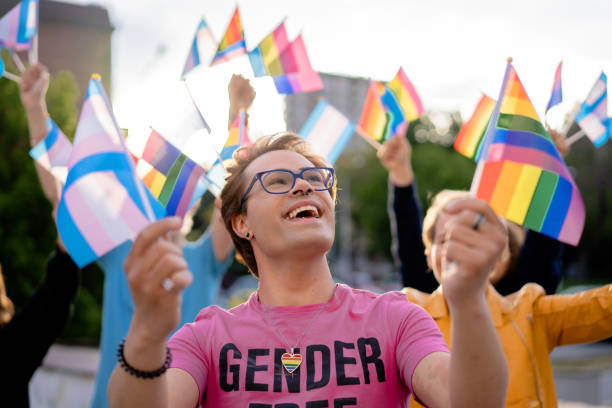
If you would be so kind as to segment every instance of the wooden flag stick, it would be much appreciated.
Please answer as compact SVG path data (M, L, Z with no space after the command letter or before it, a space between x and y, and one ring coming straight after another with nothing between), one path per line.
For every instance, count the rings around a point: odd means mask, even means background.
M22 74L25 70L25 67L19 56L16 51L11 50L10 52L12 59L16 66Z
M363 129L358 126L357 126L355 132L359 135L368 143L374 148L377 150L380 149L381 145L379 142L373 139L369 136L367 134Z
M585 130L581 130L568 137L566 140L567 145L570 146L577 141L586 135L587 134L583 131Z
M19 83L21 78L18 76L10 72L6 71L5 70L2 74L2 76L17 83Z

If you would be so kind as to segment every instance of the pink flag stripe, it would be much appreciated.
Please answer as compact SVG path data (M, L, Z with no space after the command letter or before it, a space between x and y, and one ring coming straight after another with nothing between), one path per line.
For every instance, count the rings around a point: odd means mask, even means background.
M573 180L565 165L556 158L541 151L526 147L511 146L503 144L494 144L490 146L489 155L487 161L496 162L494 161L510 160L518 163L529 164L557 174L569 180Z
M176 215L183 217L187 212L193 196L197 183L204 173L204 169L199 166L195 166L189 177L188 181L186 185L182 196L176 211Z
M559 235L558 239L563 242L567 242L574 246L578 245L583 229L585 217L585 210L584 203L578 190L572 180L572 195L569 208L565 218L565 220Z
M88 135L85 143L78 143L73 146L72 153L68 165L72 166L79 161L88 156L105 152L122 152L124 151L121 145L110 143L105 133L96 132Z

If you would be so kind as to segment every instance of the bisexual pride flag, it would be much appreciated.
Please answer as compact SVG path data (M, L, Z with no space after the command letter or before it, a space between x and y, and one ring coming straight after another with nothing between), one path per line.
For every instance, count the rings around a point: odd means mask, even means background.
M35 36L37 32L38 10L38 0L23 0L14 7L5 15L0 20L0 45L15 51L20 51L29 50L31 43L30 39Z
M333 165L350 139L355 130L355 124L350 121L347 117L326 101L321 100L316 106L298 134L307 141L308 141L316 153L326 158L329 163Z
M568 244L577 245L583 230L585 218L585 208L580 192L550 136L542 124L509 58L500 95L489 123L482 149L481 159L478 164L472 184L472 191L476 197L489 203L496 213L518 224Z
M561 80L562 60L556 68L554 80L550 98L546 109L545 113L547 113L549 109L558 104L562 102L562 93Z
M99 76L92 76L83 105L76 131L72 152L68 161L68 173L58 208L56 220L59 234L73 260L79 267L83 267L128 240L134 239L137 234L152 221L164 215L164 209L154 198L138 178L134 170L134 165L125 147L122 134L117 125L101 82Z
M212 66L224 62L247 53L243 29L239 12L238 7L236 7L234 12L223 37L219 44L215 55L210 65Z
M46 123L48 132L45 138L30 150L30 156L43 167L50 172L59 180L63 183L66 181L68 169L68 163L72 150L72 145L68 139L51 118L47 118Z
M187 74L194 68L201 65L208 66L216 51L218 45L212 34L211 30L203 18L202 18L196 30L183 71L182 76L183 77Z

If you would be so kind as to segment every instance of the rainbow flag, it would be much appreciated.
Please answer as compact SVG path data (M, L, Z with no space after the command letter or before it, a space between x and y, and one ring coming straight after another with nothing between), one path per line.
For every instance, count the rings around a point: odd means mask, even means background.
M579 126L596 147L603 145L610 137L612 132L609 125L609 120L607 112L607 76L602 72L600 76L587 96L586 100L581 105L580 110L575 119Z
M395 95L401 107L406 121L412 121L418 118L424 111L421 101L413 85L406 75L401 67L400 68L397 74L387 85Z
M488 124L495 107L495 100L483 94L476 107L471 117L462 126L454 142L454 148L461 154L478 162L481 155L482 142L488 126Z
M393 116L390 112L386 111L381 100L381 96L385 91L385 87L382 83L375 81L371 81L366 97L358 126L359 130L369 137L379 142L383 142L391 136L391 124L393 121Z
M164 215L164 210L150 194L135 174L134 166L125 146L122 135L117 125L105 92L98 76L92 76L82 108L75 136L72 152L68 161L68 175L62 193L56 217L58 231L70 255L77 265L83 267L124 242L135 237L137 233L155 219Z
M562 93L561 80L562 60L556 68L554 80L550 98L545 112L548 112L549 109L558 104L562 102Z
M196 30L184 68L181 76L183 77L194 68L200 65L208 66L216 51L218 45L209 27L203 18L202 18Z
M30 40L37 32L37 28L38 0L23 0L0 19L0 45L16 51L22 51L30 49Z
M210 65L212 66L229 60L247 53L243 30L239 11L237 6L234 12L223 37L219 44L215 55Z
M168 215L177 215L183 217L189 209L194 197L197 183L204 174L205 170L162 137L158 132L153 129L146 143L141 158L151 166L143 166L140 159L137 165L137 172L152 193L165 208ZM202 195L200 194L195 201Z
M48 132L45 138L32 148L29 153L32 158L51 173L63 183L66 181L68 169L67 165L72 151L72 144L51 118L47 118L46 123Z
M229 130L229 136L220 154L221 160L226 160L231 159L234 152L240 147L252 144L247 133L247 114L245 109L240 109L240 110Z
M287 72L280 59L280 54L290 45L283 21L275 30L269 34L251 51L248 54L255 77L282 75Z
M525 227L572 245L577 245L583 230L585 218L585 209L583 201L571 175L556 148L550 136L542 124L509 59L499 98L490 121L483 144L481 160L478 164L472 184L472 191L477 198L487 201L497 214Z
M351 121L328 102L321 100L316 106L299 132L300 137L308 141L316 153L326 158L329 163L333 165L350 139L355 130L355 125Z
M323 84L318 73L312 69L301 34L278 56L280 63L285 73L281 75L272 76L278 93L284 94L288 94L317 91L323 88Z

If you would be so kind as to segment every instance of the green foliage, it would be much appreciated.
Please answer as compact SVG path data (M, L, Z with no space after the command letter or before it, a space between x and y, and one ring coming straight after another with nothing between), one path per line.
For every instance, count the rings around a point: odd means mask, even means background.
M0 262L6 282L8 294L18 310L23 305L43 278L47 259L54 248L56 239L56 229L51 214L52 209L40 186L33 162L29 155L30 147L26 117L21 103L17 84L0 78ZM84 340L91 343L97 341L99 334L102 277L95 267L88 267L83 272L82 284L75 305L74 317L64 335L66 340ZM73 76L67 72L61 72L51 80L47 96L48 108L53 119L69 138L73 135L77 120L76 100L78 92Z

